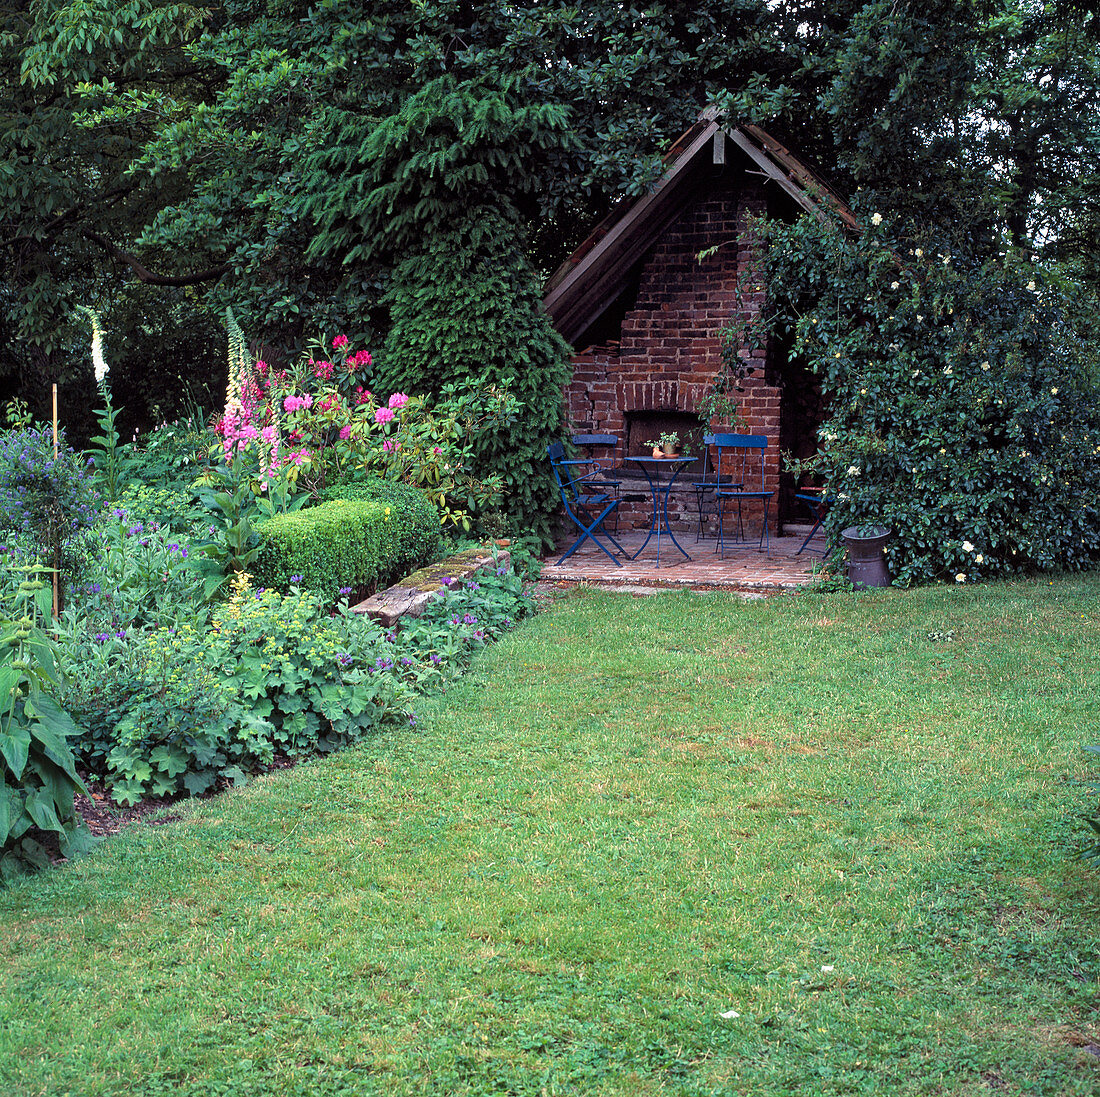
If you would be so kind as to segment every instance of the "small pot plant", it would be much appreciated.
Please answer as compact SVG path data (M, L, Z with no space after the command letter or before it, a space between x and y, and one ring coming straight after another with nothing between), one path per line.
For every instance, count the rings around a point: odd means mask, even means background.
M653 458L664 456L669 457L678 455L680 447L680 438L678 432L663 432L657 440L649 440L643 443L646 447L651 447Z

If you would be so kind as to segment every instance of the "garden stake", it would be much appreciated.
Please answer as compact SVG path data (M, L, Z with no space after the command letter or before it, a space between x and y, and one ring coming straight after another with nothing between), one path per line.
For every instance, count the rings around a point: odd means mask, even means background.
M59 614L59 568L60 564L59 555L60 550L58 545L55 550L52 590L52 616L55 621ZM54 458L56 463L59 454L58 435L58 413L57 384L53 383L52 388L53 437Z

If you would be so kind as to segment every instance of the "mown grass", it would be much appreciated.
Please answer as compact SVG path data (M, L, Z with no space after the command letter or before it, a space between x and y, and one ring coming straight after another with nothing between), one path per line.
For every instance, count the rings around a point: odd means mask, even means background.
M462 684L409 730L182 809L174 824L134 827L85 860L0 893L0 1091L12 1094L635 1094L1094 1094L1100 1087L1100 966L1096 946L1100 876L1072 859L1084 742L1100 742L1100 579L1094 576L971 588L741 601L724 595L671 594L642 599L577 591L485 654Z

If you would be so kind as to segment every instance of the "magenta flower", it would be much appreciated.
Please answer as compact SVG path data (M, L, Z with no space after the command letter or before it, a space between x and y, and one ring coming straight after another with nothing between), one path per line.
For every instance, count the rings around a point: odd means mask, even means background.
M403 393L395 393L390 396L388 403L389 410L398 410L404 406L408 401L409 397Z
M347 346L349 341L346 335L341 334L335 337L332 344L334 349L338 349L342 347Z
M375 419L378 424L385 423L391 421L395 418L394 412L389 407L382 407L377 409L375 415Z
M339 431L339 439L346 441L350 436L351 432L351 428L349 424L345 424Z

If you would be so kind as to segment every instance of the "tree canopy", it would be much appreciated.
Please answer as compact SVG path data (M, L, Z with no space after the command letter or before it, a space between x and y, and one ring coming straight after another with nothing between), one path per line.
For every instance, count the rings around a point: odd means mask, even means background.
M115 366L147 405L221 366L210 345L225 305L274 348L290 354L319 329L346 330L358 344L383 337L389 321L382 300L410 239L427 228L430 206L472 187L517 225L535 270L548 270L622 196L642 193L658 171L662 152L706 104L718 103L730 119L757 121L812 162L844 193L861 191L915 233L932 229L978 248L1022 247L1061 263L1092 290L1099 281L1100 184L1097 169L1100 22L1085 0L760 0L496 4L472 0L354 3L349 0L227 0L204 8L165 0L0 0L0 245L0 373L10 389L84 377L83 333L74 327L73 305L92 302L106 317ZM453 96L479 98L481 106L455 130Z

